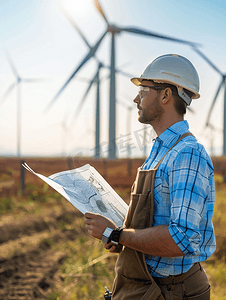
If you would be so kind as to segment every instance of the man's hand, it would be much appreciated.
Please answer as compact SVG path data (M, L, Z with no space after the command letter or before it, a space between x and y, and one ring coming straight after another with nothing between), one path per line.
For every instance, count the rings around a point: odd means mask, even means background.
M104 243L104 247L108 250L110 251L108 252L114 253L118 253L122 251L122 245L118 244L120 245L116 245L110 242L111 243L105 244Z
M115 223L109 219L99 214L91 213L88 212L84 215L86 227L88 231L89 234L96 238L101 240L102 238L103 233L107 227L114 229L118 228L117 227ZM109 246L110 242L109 244L106 244ZM107 247L104 248L108 249Z

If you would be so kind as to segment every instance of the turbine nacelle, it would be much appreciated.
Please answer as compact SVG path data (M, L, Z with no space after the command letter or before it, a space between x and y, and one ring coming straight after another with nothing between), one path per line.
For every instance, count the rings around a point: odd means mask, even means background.
M108 30L107 31L113 34L117 34L121 33L122 29L114 25L108 25Z

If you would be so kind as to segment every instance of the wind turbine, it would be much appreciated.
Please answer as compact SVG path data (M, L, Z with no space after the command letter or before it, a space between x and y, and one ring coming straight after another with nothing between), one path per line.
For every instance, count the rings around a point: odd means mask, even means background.
M101 68L106 68L110 69L110 67L106 66L101 62L99 60L95 55L95 53L94 52L93 56L96 60L98 64L97 69L97 71L95 75L91 80L89 85L74 115L76 121L87 96L93 84L96 84L96 111L95 132L95 152L94 157L96 158L100 158L100 72ZM71 16L61 7L61 9L67 19L72 26L79 34L92 53L93 53L93 47L91 46L78 26ZM73 77L72 75L69 79L59 92L54 98L47 108L47 109L51 107L51 106L58 97L60 94L66 87L69 83ZM133 76L125 72L119 70L115 70L125 76L131 77Z
M103 66L103 65L100 61L98 64L97 70L94 76L90 81L88 87L85 92L72 118L76 121L77 120L83 106L90 90L95 83L96 87L96 94L95 113L95 150L94 157L96 158L100 158L101 154L100 143L100 83L104 78L100 78L100 71ZM126 73L122 71L123 75L126 75ZM131 77L131 74L127 76ZM110 76L106 77L107 78Z
M115 107L116 99L116 91L115 68L115 36L121 32L125 32L142 35L151 37L158 38L190 45L197 45L194 43L175 38L163 35L137 28L131 27L119 27L109 23L107 18L102 9L98 0L94 0L96 6L98 10L104 19L107 25L107 30L111 35L111 68L110 83L109 116L110 114L109 121L109 153L108 158L116 158L116 153L115 134L116 134L115 130L116 126L115 127L116 121L116 111Z
M210 120L211 114L217 99L221 89L223 88L224 90L224 100L223 119L223 154L225 157L226 153L226 74L224 74L217 68L215 64L210 61L210 59L205 56L197 47L193 46L194 51L195 51L212 67L217 73L221 75L221 79L220 83L218 87L212 103L210 108L208 114L206 122L206 127L210 126Z
M21 116L21 93L20 84L23 83L21 82L30 83L42 80L43 79L33 78L22 78L19 74L16 68L8 51L5 51L6 55L6 57L14 75L16 77L16 81L10 85L10 86L3 95L1 101L1 106L5 100L12 90L16 87L17 89L17 156L20 157L21 157L21 125L22 121Z
M96 158L100 158L100 83L101 79L100 78L100 74L101 68L111 69L110 68L110 67L105 65L97 58L95 54L94 53L94 57L97 62L97 69L96 73L91 81L74 115L76 121L76 119L77 119L82 107L89 92L93 84L96 84L96 106L95 133L95 150L94 157ZM73 18L61 7L61 9L67 20L78 33L81 37L90 50L90 52L92 48L85 36ZM132 75L117 69L116 72L128 77L132 78Z
M107 25L106 30L94 46L92 46L87 54L68 79L48 105L46 109L47 112L50 108L56 101L63 91L74 77L77 73L88 61L88 60L94 56L106 34L109 33L111 34L111 49L110 53L111 57L110 72L110 82L109 113L109 135L108 158L116 159L116 145L115 141L116 129L115 131L116 125L116 83L115 79L116 75L115 60L115 36L122 32L126 32L140 35L147 36L154 38L158 38L175 42L186 44L192 46L197 44L191 42L167 36L158 34L154 32L149 31L133 27L119 27L109 23L98 1L94 0L96 6L98 10L104 19ZM87 40L83 40L87 43Z
M102 64L100 63L99 62L97 70L94 76L90 81L88 87L83 96L73 116L73 118L76 122L83 106L90 90L93 84L97 85L96 86L96 92L95 115L95 152L94 157L96 158L100 158L100 69L102 68Z
M79 27L75 21L66 11L62 6L61 9L61 10L68 21L81 37L90 50L92 50L92 47L88 41L84 34ZM93 55L93 56L96 61L97 61L98 65L101 63L101 67L108 69L111 67L104 64L97 58L96 54ZM123 75L128 77L132 77L132 75L125 72L121 70L117 69L116 68L116 72L117 72Z

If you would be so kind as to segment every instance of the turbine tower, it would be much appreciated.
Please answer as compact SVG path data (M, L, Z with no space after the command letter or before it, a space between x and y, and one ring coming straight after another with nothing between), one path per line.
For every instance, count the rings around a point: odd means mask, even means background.
M95 113L95 152L94 157L96 158L100 158L100 71L102 67L102 64L100 63L99 62L97 70L94 76L90 81L88 87L83 96L74 114L73 115L73 120L77 121L78 117L85 102L87 98L88 94L90 90L94 83L96 86L96 94Z
M221 80L213 100L210 108L208 114L206 122L206 127L211 127L210 123L210 119L211 115L213 109L219 94L222 88L223 88L224 92L224 99L223 118L223 154L225 157L226 153L226 74L224 74L218 69L214 63L210 61L210 59L205 56L197 47L193 46L194 51L195 51L221 76Z
M98 0L94 0L95 5L98 10L104 19L107 26L106 31L102 35L94 46L90 46L86 39L83 39L89 47L89 51L88 52L65 83L60 89L52 100L51 100L46 109L47 112L50 108L56 101L63 91L75 76L80 69L87 63L90 58L94 57L102 41L107 33L111 34L111 40L110 55L111 59L110 68L110 73L109 106L109 130L108 153L108 158L112 159L116 159L116 69L115 64L116 66L115 47L115 37L122 32L124 32L141 35L148 37L162 39L189 45L192 46L196 46L197 44L187 41L159 34L154 32L141 29L134 27L119 27L109 23L107 18L102 9Z

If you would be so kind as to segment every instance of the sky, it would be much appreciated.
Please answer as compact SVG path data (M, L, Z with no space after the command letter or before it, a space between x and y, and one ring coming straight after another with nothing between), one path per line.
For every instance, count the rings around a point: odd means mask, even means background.
M68 21L62 11L63 8L74 20L90 44L94 45L106 29L106 22L95 6L93 0L0 0L0 156L17 155L18 151L17 132L17 90L16 86L5 99L4 94L15 81L15 76L7 58L7 52L20 77L26 79L38 79L33 82L20 82L21 100L21 127L20 150L21 156L93 155L95 128L95 86L91 89L79 113L76 113L80 102L97 69L97 61L91 58L77 74L47 113L47 106L88 52L88 48L81 37ZM119 26L128 26L138 28L200 44L200 49L225 75L226 71L226 24L225 19L226 1L218 0L212 1L202 0L172 1L128 0L98 0L109 23ZM192 101L193 114L189 110L185 117L190 126L190 130L205 147L210 154L221 155L223 140L223 89L219 95L211 115L210 123L216 127L214 131L205 127L207 115L221 79L220 75L189 46L165 40L122 32L116 36L116 67L132 76L140 76L147 65L158 56L170 53L179 54L189 59L197 69L200 79L200 99ZM138 122L136 105L132 102L137 93L137 89L130 81L129 77L118 74L116 80L117 114L116 142L118 146L118 157L127 157L126 144L131 144L132 157L140 157L144 155L143 148L144 126ZM108 108L109 98L109 69L101 69L101 153L104 158L107 154L109 112ZM110 35L108 32L95 55L106 65L110 65ZM155 134L149 125L147 131L147 147L149 152ZM211 142L214 147L211 151Z

